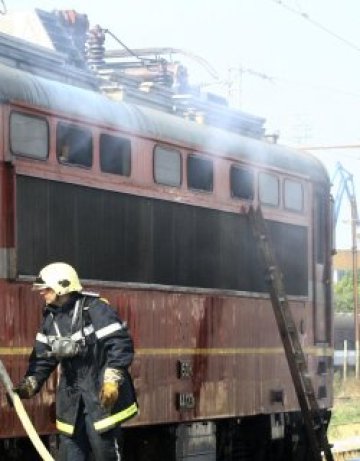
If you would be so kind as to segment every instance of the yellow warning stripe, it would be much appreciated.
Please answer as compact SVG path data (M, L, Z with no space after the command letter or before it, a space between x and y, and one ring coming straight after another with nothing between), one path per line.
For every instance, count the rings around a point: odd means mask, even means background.
M24 355L28 355L31 353L32 349L33 348L25 347L0 347L0 355L5 356Z
M56 420L56 428L61 432L65 433L69 435L72 435L74 431L74 426L60 421L58 420Z
M153 355L240 355L263 354L274 354L283 353L284 349L281 347L274 348L156 348L136 349L136 355L140 356Z
M129 418L134 415L138 412L138 408L136 403L135 403L130 406L124 410L120 412L98 421L94 423L94 427L96 431L102 431L112 427L118 423L119 423Z
M273 347L263 348L258 348L139 348L135 350L136 356L147 356L170 355L265 355L284 354L284 350L283 347ZM0 356L14 356L29 355L33 348L21 347L0 347ZM309 354L317 356L333 356L334 348L319 346L320 347L313 346L311 347L305 347L303 351L305 354Z
M145 348L140 348L135 351L137 356L172 355L265 355L284 354L284 347L269 347L267 348ZM320 347L312 346L314 347L307 347L303 349L304 354L309 354L319 356L332 356L334 351L333 348L320 346Z

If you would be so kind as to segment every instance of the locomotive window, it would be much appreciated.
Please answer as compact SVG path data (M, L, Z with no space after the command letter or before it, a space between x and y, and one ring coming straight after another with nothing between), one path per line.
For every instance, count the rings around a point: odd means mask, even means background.
M181 183L181 156L180 152L175 150L161 147L157 146L154 152L154 178L157 183L166 185L170 186L179 187Z
M104 134L100 134L100 166L102 171L105 172L125 176L130 176L131 166L131 143L129 139Z
M273 175L265 173L259 173L259 196L260 202L266 205L275 206L279 206L279 181L277 177Z
M65 164L69 164L86 167L92 167L92 134L90 130L71 125L65 123L59 122L57 126L57 136L56 141L57 151L57 155L60 162Z
M49 143L49 135L48 124L46 119L41 118L15 112L12 112L10 116L10 147L13 154L23 155L38 159L46 159L48 155Z
M207 191L213 191L213 161L194 155L190 155L188 158L187 166L188 186L189 188L198 190Z
M303 211L304 203L304 199L303 188L302 184L296 181L285 179L284 184L284 205L286 209L293 211L299 211L297 212Z
M245 199L252 200L254 196L254 173L249 170L237 166L232 164L230 171L230 182L231 194L233 197Z

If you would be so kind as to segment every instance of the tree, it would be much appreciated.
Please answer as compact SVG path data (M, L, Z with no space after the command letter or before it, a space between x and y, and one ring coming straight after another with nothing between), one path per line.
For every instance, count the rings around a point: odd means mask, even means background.
M339 282L335 284L334 289L334 296L335 312L353 312L354 308L354 302L353 279L353 274L349 271L343 276ZM360 295L360 285L358 282L358 292ZM359 283L359 277L358 280Z

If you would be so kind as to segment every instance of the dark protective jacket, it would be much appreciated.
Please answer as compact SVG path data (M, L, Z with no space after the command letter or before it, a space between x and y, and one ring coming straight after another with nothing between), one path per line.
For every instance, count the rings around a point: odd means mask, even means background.
M56 426L59 431L70 436L74 433L76 419L81 399L83 400L85 409L91 417L96 431L104 432L135 415L138 410L134 388L128 369L134 354L133 343L126 326L119 318L116 313L105 300L100 299L97 295L80 294L76 293L67 304L59 307L49 305L45 308L42 326L36 337L35 345L29 360L29 365L26 376L34 376L39 384L38 391L60 361L60 379L57 392L56 409ZM111 411L107 411L101 406L99 398L105 368L121 369L125 380L119 387L119 398ZM59 359L49 354L53 340L60 334L62 336L70 336L80 344L80 354L70 358Z

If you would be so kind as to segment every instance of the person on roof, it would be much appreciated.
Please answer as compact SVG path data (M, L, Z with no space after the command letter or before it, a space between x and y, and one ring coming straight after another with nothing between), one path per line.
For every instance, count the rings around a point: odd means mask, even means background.
M66 263L56 262L44 267L33 285L33 289L39 290L45 301L45 306L42 327L36 336L35 345L29 359L28 369L22 381L14 390L23 399L31 398L36 394L53 371L60 364L60 379L57 391L56 408L56 426L60 434L59 461L86 461L91 450L96 461L110 461L121 460L117 443L120 423L136 415L138 411L135 392L128 368L132 361L134 353L133 342L127 328L107 302L96 294L83 292L77 273L73 267Z

